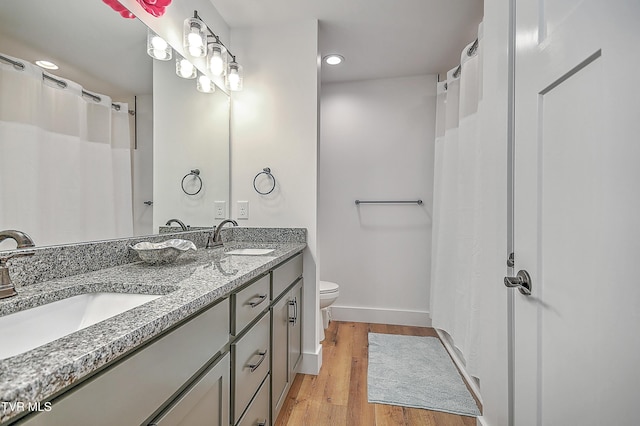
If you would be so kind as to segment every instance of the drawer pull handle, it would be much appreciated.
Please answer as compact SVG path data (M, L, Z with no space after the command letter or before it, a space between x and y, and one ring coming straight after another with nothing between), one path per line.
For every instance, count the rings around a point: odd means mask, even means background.
M267 424L267 419L263 419L265 420L259 422L258 424L257 422L257 426L266 426Z
M257 352L260 357L259 361L255 364L249 364L248 367L250 368L250 372L254 372L261 364L264 360L266 358L267 350L265 350L261 352Z
M261 295L257 296L258 301L253 301L248 303L252 309L258 306L266 300L268 296L267 294L263 294L265 295Z
M288 302L289 306L293 306L294 308L294 314L292 318L290 315L289 319L289 322L295 325L296 324L298 319L298 315L297 298L293 298L295 299L291 300Z

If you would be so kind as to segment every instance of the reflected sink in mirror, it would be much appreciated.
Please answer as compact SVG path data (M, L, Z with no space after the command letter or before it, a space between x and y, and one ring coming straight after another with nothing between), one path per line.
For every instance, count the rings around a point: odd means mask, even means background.
M274 251L276 249L254 248L245 248L241 249L236 249L225 253L225 254L232 255L263 255L268 254Z
M160 297L159 295L102 292L82 294L10 314L0 317L0 329L2 333L3 343L0 347L0 359L4 359L30 350L112 317Z

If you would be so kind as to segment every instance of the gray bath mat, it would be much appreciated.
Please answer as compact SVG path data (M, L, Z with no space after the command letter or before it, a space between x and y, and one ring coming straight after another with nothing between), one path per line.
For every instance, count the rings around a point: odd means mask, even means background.
M369 333L368 384L368 399L370 403L377 403L403 406L433 410L468 416L480 416L479 411L475 401L469 392L451 359L439 339L435 337L410 336Z

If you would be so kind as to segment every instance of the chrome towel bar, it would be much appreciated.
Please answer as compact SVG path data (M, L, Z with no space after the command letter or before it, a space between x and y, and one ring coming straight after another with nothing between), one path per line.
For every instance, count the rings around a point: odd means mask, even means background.
M423 201L419 199L418 200L404 201L387 201L373 200L369 201L359 200L355 200L355 204L357 205L364 204L413 204L422 205Z

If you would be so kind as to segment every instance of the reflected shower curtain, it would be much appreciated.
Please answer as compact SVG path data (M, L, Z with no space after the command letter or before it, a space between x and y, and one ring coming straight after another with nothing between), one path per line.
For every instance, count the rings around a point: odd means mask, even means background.
M471 44L464 49L461 59L461 69L458 75L455 69L448 72L446 81L438 82L436 120L433 235L431 290L431 310L433 326L448 333L457 349L463 354L469 374L474 374L477 363L478 333L476 328L479 311L477 288L479 219L483 207L480 195L481 182L479 178L481 151L478 134L478 117L481 106L481 36L479 36L478 48L474 51Z
M63 88L42 77L43 71L23 60L14 59L24 64L24 70L0 61L0 229L18 229L30 234L37 246L123 237L133 235L131 168L131 153L127 104L121 104L119 111L114 110L110 97L99 94L101 101L97 102L82 95L82 87L66 79L67 87Z

